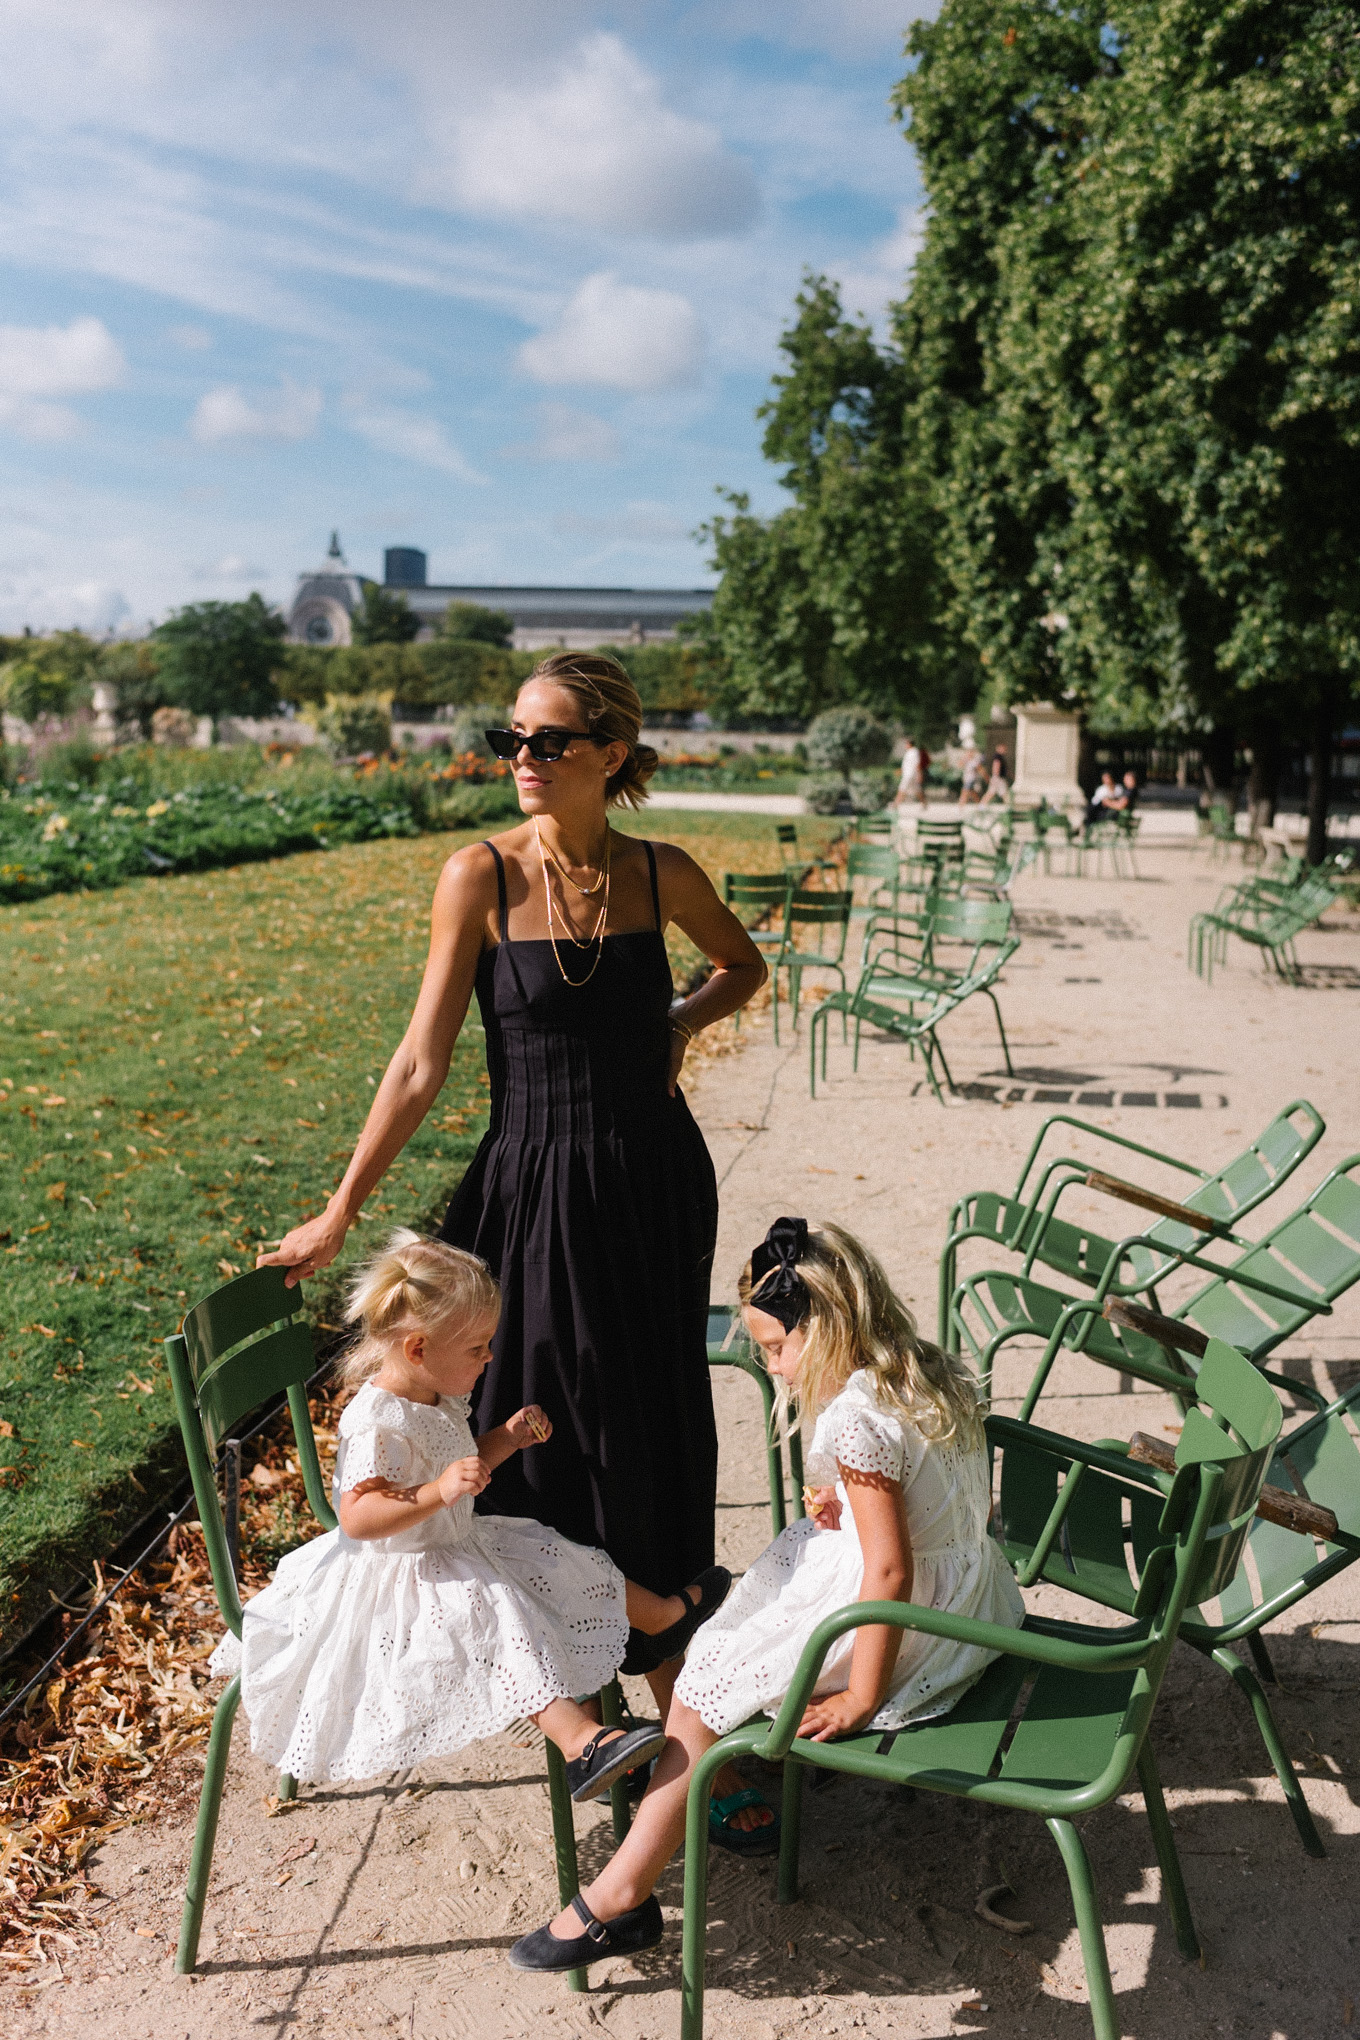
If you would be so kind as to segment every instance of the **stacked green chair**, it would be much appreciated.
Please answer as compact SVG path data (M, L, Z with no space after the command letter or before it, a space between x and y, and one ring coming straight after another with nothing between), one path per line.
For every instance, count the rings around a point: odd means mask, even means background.
M322 1531L337 1527L320 1469L305 1387L315 1368L312 1335L302 1315L300 1289L286 1287L282 1268L270 1266L241 1275L201 1300L186 1313L180 1332L164 1341L168 1367L218 1606L226 1626L239 1639L242 1633L242 1609L227 1518L217 1486L216 1462L220 1451L234 1461L232 1433L252 1414L281 1395L286 1398L308 1501ZM240 1702L240 1675L230 1680L214 1710L175 1964L179 1974L195 1970L234 1721ZM566 1906L579 1888L572 1806L563 1758L553 1742L545 1742L560 1902ZM622 1725L622 1692L615 1680L599 1695L604 1724ZM611 1793L615 1835L621 1839L629 1824L626 1789L620 1784ZM296 1796L296 1780L281 1775L279 1798L286 1801ZM569 1988L586 1989L586 1971L569 1971Z
M1166 1313L1171 1319L1238 1347L1278 1387L1321 1408L1326 1400L1304 1383L1272 1373L1265 1364L1273 1350L1317 1317L1330 1315L1334 1302L1360 1279L1360 1156L1358 1152L1340 1162L1311 1194L1258 1243L1246 1243L1234 1259L1219 1267L1194 1250L1180 1254L1181 1264L1210 1274L1207 1283ZM997 1353L1015 1338L1039 1339L1044 1347L1021 1406L1021 1420L1030 1420L1059 1353L1065 1349L1168 1390L1185 1407L1195 1399L1195 1377L1190 1364L1138 1330L1111 1325L1103 1316L1105 1299L1115 1294L1116 1255L1088 1297L1076 1297L1010 1271L985 1270L963 1278L950 1299L948 1344L972 1355L987 1395ZM1147 1234L1121 1244L1122 1248L1149 1245Z
M703 2040L709 1801L715 1776L724 1763L747 1754L784 1765L778 1897L782 1904L796 1899L804 1771L831 1771L1042 1817L1064 1860L1076 1913L1096 2040L1120 2040L1097 1891L1076 1820L1117 1797L1136 1770L1180 1953L1193 1961L1200 1950L1148 1733L1167 1666L1186 1611L1220 1595L1233 1582L1281 1422L1261 1404L1261 1384L1239 1354L1216 1344L1205 1364L1213 1413L1191 1412L1176 1450L1177 1472L1171 1478L1066 1439L1034 1434L1060 1469L1096 1462L1137 1501L1152 1495L1150 1537L1129 1624L1116 1629L1029 1617L1018 1631L901 1602L859 1602L817 1625L774 1723L760 1718L723 1738L696 1764L687 1804L681 2040ZM946 1637L1000 1653L947 1716L899 1731L870 1730L824 1743L801 1739L796 1731L834 1641L866 1623Z
M1219 1591L1217 1619L1203 1606L1190 1608L1181 1623L1180 1638L1218 1665L1246 1698L1306 1852L1321 1857L1325 1852L1261 1684L1276 1678L1261 1630L1360 1559L1360 1451L1347 1417L1360 1399L1360 1383L1276 1441L1265 1480L1333 1513L1337 1526L1319 1549L1312 1533L1257 1514L1246 1540L1251 1557ZM1135 1602L1127 1558L1130 1549L1140 1578L1155 1542L1157 1498L1127 1490L1128 1445L1108 1441L1084 1458L1070 1456L1065 1469L1053 1434L994 1415L987 1422L989 1442L1003 1453L999 1513L1001 1543L1023 1587L1041 1581L1130 1616ZM1195 1395L1212 1409L1219 1377L1212 1343L1192 1328L1162 1319L1162 1337L1201 1362ZM1263 1379L1257 1391L1263 1418L1279 1403ZM1255 1673L1231 1646L1245 1641L1257 1666ZM1112 1478L1110 1455L1120 1463Z
M1127 1156L1149 1160L1195 1179L1179 1208L1225 1233L1279 1189L1323 1136L1325 1120L1307 1100L1296 1099L1280 1110L1249 1145L1214 1173L1064 1112L1048 1116L1034 1138L1013 1192L970 1191L951 1208L939 1271L938 1339L950 1344L949 1308L956 1284L959 1249L973 1239L1020 1258L1022 1275L1031 1275L1037 1263L1071 1281L1097 1286L1117 1262L1109 1293L1140 1296L1158 1310L1157 1286L1206 1236L1200 1225L1171 1214L1171 1201L1105 1174L1099 1180L1106 1192L1165 1214L1133 1242L1110 1241L1090 1226L1058 1217L1058 1204L1069 1189L1088 1185L1092 1166L1063 1151L1044 1153L1054 1129L1071 1130Z
M1263 959L1285 981L1296 985L1302 980L1294 944L1297 936L1319 919L1336 898L1336 887L1327 871L1309 872L1295 883L1259 878L1247 881L1218 901L1213 909L1193 917L1189 927L1190 960L1196 972L1211 982L1214 964L1226 958L1229 936L1235 936L1262 951Z
M992 1004L1008 1073L1014 1074L1008 1043L993 985L1002 965L1019 945L1012 933L1013 908L1008 900L980 900L957 895L931 897L919 912L908 917L876 917L866 927L862 969L856 996L862 1004L914 1005L969 983Z
M788 895L781 943L771 963L775 1043L779 1042L779 1009L781 980L787 980L793 1026L797 1028L803 976L808 972L833 975L843 990L845 985L845 953L853 906L852 890L793 888ZM814 930L815 942L812 948L799 947L800 931ZM852 847L849 855L853 861L858 851Z
M854 1066L857 1070L862 1028L866 1024L907 1045L914 1055L919 1050L935 1100L944 1103L936 1062L950 1090L956 1089L938 1033L940 1024L971 997L981 994L990 997L999 1028L1003 1027L993 988L1003 965L1019 944L1014 936L1002 944L986 946L974 973L931 993L908 994L899 1001L874 996L863 986L836 992L816 1009L810 1030L810 1093L815 1099L818 1069L818 1036L820 1028L820 1071L825 1081L827 1065L827 1039L831 1016L841 1014L844 1028L854 1021Z
M879 911L894 911L897 905L900 887L900 858L890 844L854 843L849 848L844 882L853 894L858 882L865 882L869 888L865 901L854 906L854 913L857 918Z

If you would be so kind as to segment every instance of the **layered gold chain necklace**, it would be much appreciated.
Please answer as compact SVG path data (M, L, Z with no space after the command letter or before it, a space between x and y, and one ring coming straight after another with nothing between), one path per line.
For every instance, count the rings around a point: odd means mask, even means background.
M550 944L563 981L574 988L583 987L595 973L603 953L603 942L609 904L612 834L607 831L604 859L599 877L592 885L583 885L571 877L551 850L544 846L536 816L534 828L544 883ZM548 869L550 861L564 881L585 897L591 897L603 890L603 899L594 929L587 936L579 937L574 934L553 898ZM554 931L554 916L561 924L564 938L579 950L589 950L593 944L597 952L590 968L582 979L573 979L564 966Z

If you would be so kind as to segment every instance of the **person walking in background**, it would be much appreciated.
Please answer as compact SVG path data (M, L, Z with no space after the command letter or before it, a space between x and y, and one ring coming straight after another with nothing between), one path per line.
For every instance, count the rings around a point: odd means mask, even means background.
M985 786L982 753L974 742L970 742L964 750L961 762L961 783L959 799L960 806L976 803L981 800Z
M998 745L992 755L986 789L982 796L981 804L989 804L995 801L1004 803L1008 795L1008 771L1006 751L1004 745Z
M913 799L925 806L925 774L928 763L928 755L913 735L908 735L902 761L898 788L893 801L894 806L901 806Z
M479 1512L538 1520L578 1544L601 1547L625 1576L658 1596L678 1593L714 1562L717 1444L706 1348L708 1290L717 1219L715 1170L677 1081L693 1034L747 1003L767 970L745 930L685 851L611 829L609 806L641 806L657 754L639 743L642 704L624 668L607 655L553 653L521 687L509 726L486 732L492 751L512 764L524 823L451 856L436 887L428 965L412 1019L379 1088L353 1158L325 1211L295 1228L263 1262L285 1266L294 1281L334 1261L360 1208L435 1103L475 989L485 1034L492 1123L452 1199L441 1236L486 1261L504 1296L491 1359L473 1400L476 1431L493 1431L526 1405L541 1407L556 1434L551 1449L535 1443L500 1462L478 1501ZM664 930L673 921L714 967L702 985L675 1006ZM625 1660L625 1670L647 1671L663 1713L671 1677L665 1666Z

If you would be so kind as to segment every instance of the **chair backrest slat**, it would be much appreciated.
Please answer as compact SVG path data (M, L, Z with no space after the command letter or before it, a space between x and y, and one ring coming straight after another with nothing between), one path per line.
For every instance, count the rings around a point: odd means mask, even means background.
M195 1381L231 1349L273 1325L296 1316L302 1306L298 1287L286 1287L283 1268L275 1266L256 1270L232 1280L199 1301L186 1314L182 1327L190 1365Z
M306 1324L297 1322L280 1327L230 1355L196 1383L196 1397L208 1447L213 1452L240 1419L286 1388L308 1381L315 1368L312 1334Z

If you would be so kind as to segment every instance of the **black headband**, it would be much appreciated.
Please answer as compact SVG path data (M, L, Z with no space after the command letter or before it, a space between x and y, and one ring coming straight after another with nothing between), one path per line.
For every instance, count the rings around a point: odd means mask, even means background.
M805 1283L798 1274L796 1264L807 1251L808 1225L806 1219L787 1217L778 1218L751 1256L751 1290L748 1300L751 1306L777 1319L788 1332L794 1330L810 1313L811 1299Z

